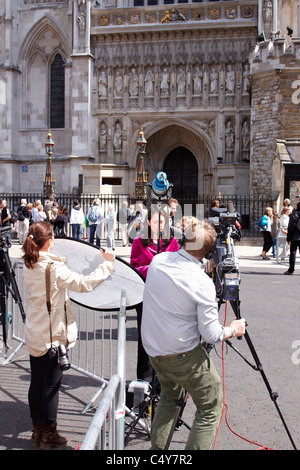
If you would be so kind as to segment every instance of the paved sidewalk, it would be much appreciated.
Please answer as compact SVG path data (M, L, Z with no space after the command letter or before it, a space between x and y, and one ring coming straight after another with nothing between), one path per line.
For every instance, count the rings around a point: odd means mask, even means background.
M296 444L300 449L299 410L299 367L295 346L300 339L299 312L299 284L300 266L297 260L295 276L282 276L288 265L287 260L277 265L276 259L264 260L260 257L262 244L250 245L244 240L242 244L236 243L242 280L240 289L241 313L247 319L248 330L271 386L279 393L278 403ZM224 363L220 358L222 353L219 347L210 354L220 374L225 363L226 390L225 391L226 403L229 409L229 423L234 430L249 440L280 450L293 448L260 374L251 367L230 348L226 347ZM31 425L29 417L27 396L30 377L28 356L23 346L10 364L3 366L0 353L0 450L11 449L30 450ZM82 441L95 410L81 415L82 409L99 387L96 382L71 370L65 372L60 398L58 426L62 434L69 435L71 439L68 450L76 449ZM131 336L126 347L127 380L135 380L137 337L135 310L127 313ZM233 435L223 420L216 448L221 450L256 449L254 445ZM131 436L125 450L129 452L135 450L148 450L150 446L149 440L145 433L135 431ZM184 449L188 431L183 425L180 430L175 432L171 443L170 450ZM189 399L183 417L190 426L193 420L194 405ZM235 342L235 346L253 363L248 346L244 340ZM21 247L14 242L9 254L12 263L22 255ZM115 253L130 262L130 247L117 246ZM220 311L220 322L224 321L224 307ZM228 323L233 317L233 313L229 308ZM10 344L14 349L17 344Z

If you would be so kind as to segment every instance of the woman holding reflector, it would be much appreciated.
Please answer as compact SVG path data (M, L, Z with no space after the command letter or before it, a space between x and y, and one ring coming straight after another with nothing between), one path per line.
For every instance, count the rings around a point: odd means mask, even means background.
M29 391L29 404L33 428L31 442L34 447L40 445L41 449L47 450L54 446L58 447L66 445L70 438L59 436L56 427L57 423L58 397L63 371L69 367L67 353L68 349L74 346L77 335L77 329L74 312L71 305L68 291L87 292L95 288L112 274L114 270L113 263L115 259L114 253L108 252L102 252L105 261L87 276L73 272L66 265L66 259L50 253L54 241L53 230L50 222L37 222L30 227L28 236L23 245L25 265L23 275L28 295L28 309L26 317L26 346L30 355L31 375L31 381Z

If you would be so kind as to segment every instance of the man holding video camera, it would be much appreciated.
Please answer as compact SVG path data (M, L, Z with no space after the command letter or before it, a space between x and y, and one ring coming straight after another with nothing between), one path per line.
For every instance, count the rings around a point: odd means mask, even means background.
M222 413L222 390L219 376L201 340L209 344L215 344L235 336L239 337L245 334L245 319L233 320L227 328L219 324L215 286L205 271L203 261L205 257L214 247L216 240L216 231L209 222L198 222L187 227L182 248L178 252L162 253L154 258L149 268L144 292L142 330L142 338L144 347L156 372L161 388L160 399L152 426L151 437L152 449L164 450L172 425L177 407L176 402L182 388L188 391L196 406L195 419L185 447L189 450L209 450Z

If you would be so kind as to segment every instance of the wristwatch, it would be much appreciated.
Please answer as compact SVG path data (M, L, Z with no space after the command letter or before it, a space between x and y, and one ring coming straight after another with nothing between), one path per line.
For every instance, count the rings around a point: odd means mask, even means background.
M232 337L236 337L236 332L234 328L230 327L230 328L232 332Z

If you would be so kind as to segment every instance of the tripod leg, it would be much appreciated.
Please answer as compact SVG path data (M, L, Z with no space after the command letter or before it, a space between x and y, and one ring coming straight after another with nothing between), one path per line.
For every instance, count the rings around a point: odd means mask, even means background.
M16 276L9 257L7 248L2 248L3 262L4 262L5 270L4 276L6 276L7 287L10 292L12 295L16 303L18 304L21 316L24 324L26 317L23 306L21 297L16 280Z
M0 273L0 306L2 319L2 323L3 341L5 347L7 348L7 305L6 301L7 297L5 290L5 285L3 279L2 280L3 273Z
M177 399L176 403L178 406L172 425L168 438L166 443L165 450L168 450L170 444L177 424L179 418L182 416L184 408L186 404L187 396L188 398L188 393L185 389L181 389L181 391L178 400Z
M261 363L251 340L249 335L246 330L244 337L255 362L256 368L260 373L268 391L271 399L273 401L280 418L289 438L294 450L298 450L297 449L288 428L278 405L276 401L278 397L278 393L273 391L263 369L262 363ZM239 299L231 302L232 307L236 315L237 319L241 319L240 310L240 300Z
M142 421L142 418L144 414L146 409L150 406L151 399L149 396L140 406L138 415L135 415L135 414L132 410L126 409L126 414L132 418L133 422L127 425L129 429L125 435L124 442L126 444L128 440L130 435L136 427L137 425L141 426L143 430L147 432L147 433L150 438L150 430L148 426Z

